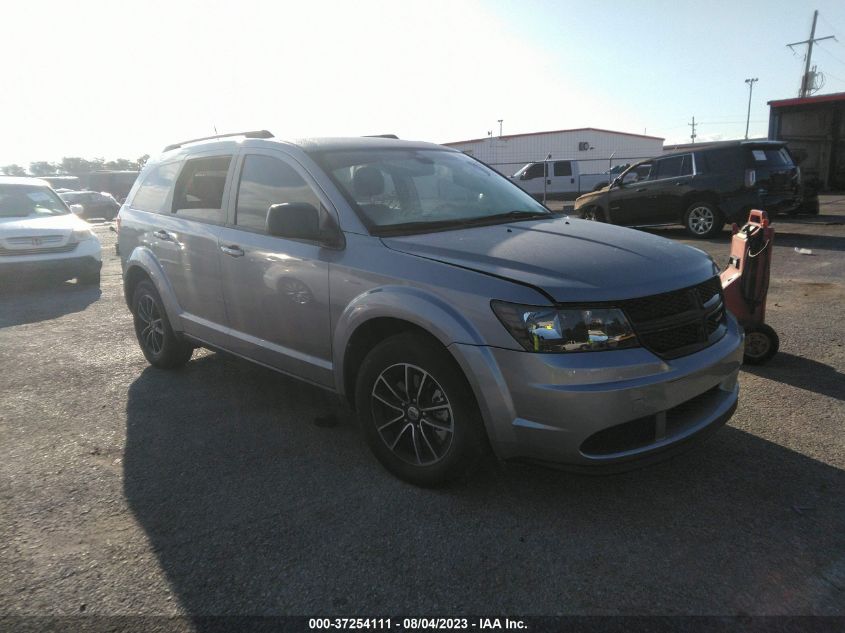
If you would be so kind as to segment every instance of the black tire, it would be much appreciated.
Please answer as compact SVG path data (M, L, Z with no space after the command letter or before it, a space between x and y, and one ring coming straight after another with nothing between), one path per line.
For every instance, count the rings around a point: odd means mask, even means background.
M744 363L750 365L757 365L764 364L776 354L779 348L779 338L775 331L771 327L766 324L763 324L746 329L745 334L745 340Z
M604 213L600 208L593 206L589 206L584 208L580 215L582 219L600 222L606 222L606 219Z
M157 368L170 369L182 366L190 360L194 347L180 339L172 329L159 293L150 281L145 280L138 283L134 291L132 301L132 310L136 336L142 351L149 363Z
M78 284L82 285L91 286L95 286L99 287L101 282L101 273L99 269L95 271L85 273L78 276L77 279Z
M713 237L722 232L725 222L724 217L721 212L714 204L707 202L694 202L685 212L683 218L683 224L687 232L695 238L704 239Z
M463 475L476 464L485 451L487 444L480 415L469 385L457 364L438 342L419 334L405 333L387 338L372 349L362 364L357 378L355 400L358 417L365 440L376 457L386 469L399 478L419 486L438 486Z

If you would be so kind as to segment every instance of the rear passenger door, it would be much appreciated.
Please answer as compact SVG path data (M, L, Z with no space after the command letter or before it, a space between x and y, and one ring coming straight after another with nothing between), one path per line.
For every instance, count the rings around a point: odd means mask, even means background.
M165 271L166 276L183 311L182 320L185 331L210 343L221 344L227 320L220 276L220 255L218 237L225 221L225 202L233 155L217 154L194 155L185 160L172 188L173 192L169 207L150 219L149 244ZM142 197L143 185L135 199Z
M223 288L232 335L228 348L247 357L283 371L328 386L333 385L330 327L328 254L334 252L314 242L269 236L266 231L266 220L269 207L274 204L307 202L325 214L334 213L331 205L304 169L295 160L280 151L249 149L239 158L238 173L231 202L229 226L222 231L220 244Z

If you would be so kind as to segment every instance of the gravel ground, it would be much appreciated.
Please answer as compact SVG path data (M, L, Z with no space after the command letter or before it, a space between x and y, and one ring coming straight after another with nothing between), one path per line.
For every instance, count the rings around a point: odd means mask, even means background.
M110 230L98 227L106 253L101 291L68 284L18 288L0 297L0 615L147 614L172 615L255 614L442 615L497 613L547 614L845 614L845 393L842 309L845 304L845 197L824 197L821 217L778 222L768 320L781 336L781 353L766 366L742 371L740 405L730 424L697 449L666 463L622 475L589 478L528 465L488 463L470 479L441 490L419 490L390 477L369 454L347 413L340 412L333 427L322 417L337 409L324 392L224 355L200 351L186 368L170 373L148 367L134 340ZM716 239L697 243L724 263L728 256L729 231ZM680 228L654 230L673 239L685 239ZM797 246L813 249L810 256L796 254Z

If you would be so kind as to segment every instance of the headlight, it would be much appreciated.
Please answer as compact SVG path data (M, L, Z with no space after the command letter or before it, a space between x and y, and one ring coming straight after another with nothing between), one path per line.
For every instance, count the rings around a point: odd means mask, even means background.
M92 229L74 229L72 237L72 241L82 242L89 239L93 239L96 237Z
M611 350L638 347L639 343L623 312L619 309L606 307L562 309L550 307L524 306L495 300L490 303L493 311L511 334L527 351L540 352L571 352Z

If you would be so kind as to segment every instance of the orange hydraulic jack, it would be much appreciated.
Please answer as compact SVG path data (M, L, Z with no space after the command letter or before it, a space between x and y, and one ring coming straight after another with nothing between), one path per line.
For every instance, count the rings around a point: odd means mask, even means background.
M745 343L744 362L748 364L762 364L769 360L778 350L779 340L775 331L765 323L766 300L769 284L774 231L770 226L766 211L752 210L746 223L741 229L734 223L729 265L720 275L726 307L736 318L745 331L746 338Z

